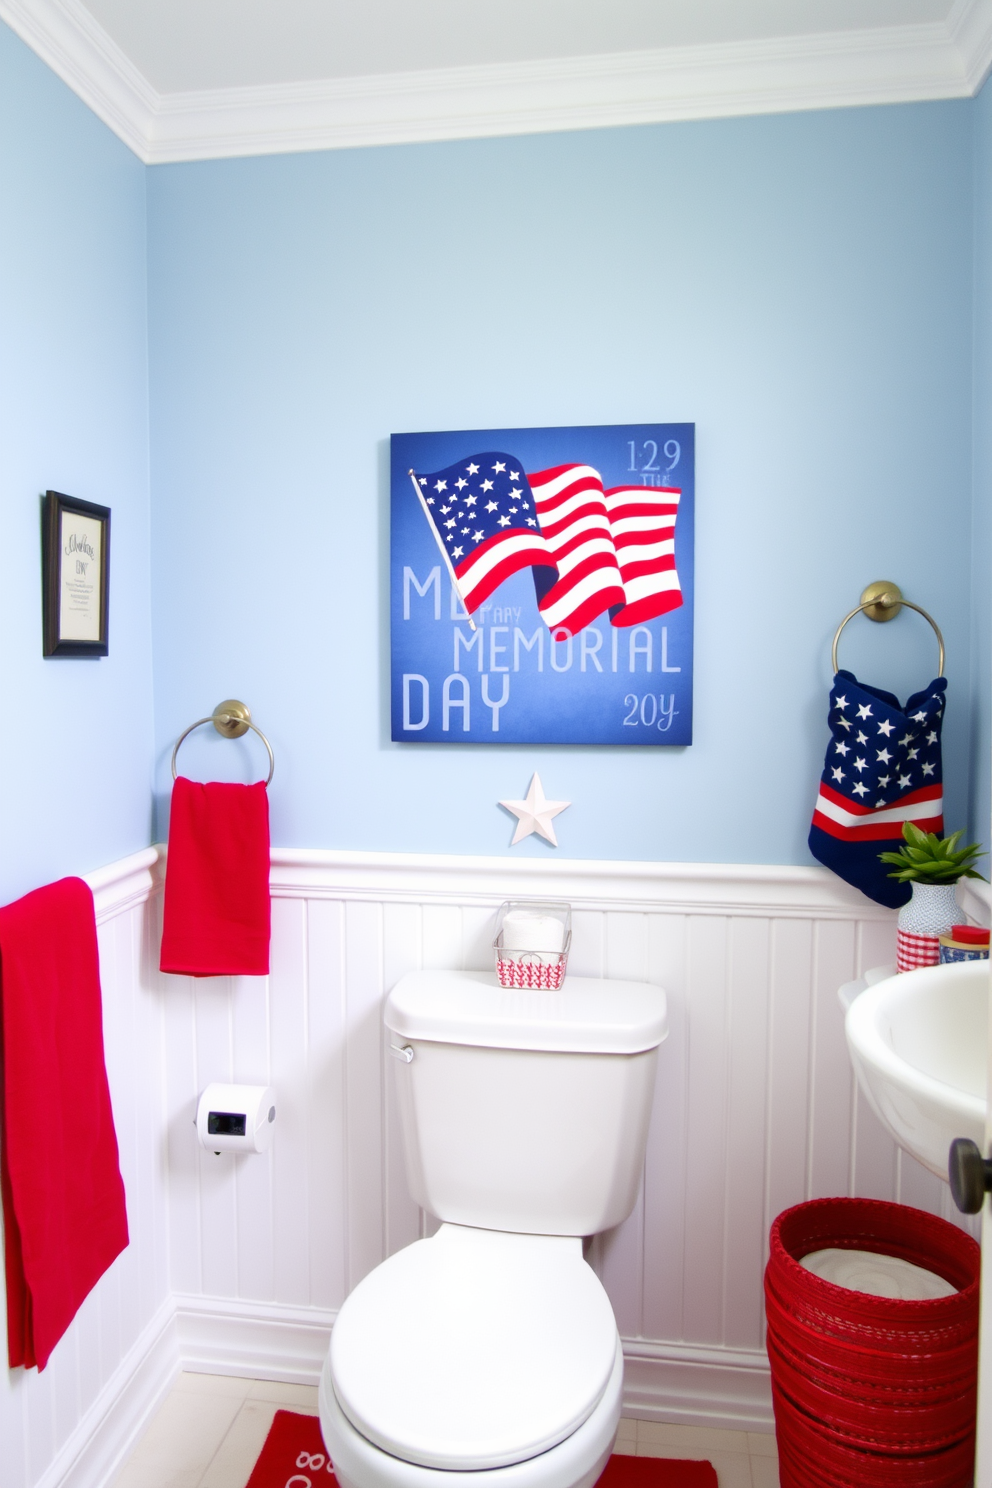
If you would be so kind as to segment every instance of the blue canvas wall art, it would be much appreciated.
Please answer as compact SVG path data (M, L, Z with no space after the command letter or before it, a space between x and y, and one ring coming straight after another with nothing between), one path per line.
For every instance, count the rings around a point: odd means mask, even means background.
M692 739L694 424L641 424L397 434L391 437L391 709L394 742L687 745Z

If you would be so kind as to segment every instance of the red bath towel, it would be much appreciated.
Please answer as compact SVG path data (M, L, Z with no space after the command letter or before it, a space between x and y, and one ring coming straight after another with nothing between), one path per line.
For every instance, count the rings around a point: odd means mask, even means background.
M93 896L83 880L67 877L0 909L0 992L3 1038L3 1118L0 1154L7 1302L8 1354L10 1366L44 1366L87 1294L129 1242L125 1199L104 1058L101 994Z
M265 975L269 972L270 913L268 796L265 784L196 783L179 776L173 788L169 836L160 967L163 972L199 976L234 974Z

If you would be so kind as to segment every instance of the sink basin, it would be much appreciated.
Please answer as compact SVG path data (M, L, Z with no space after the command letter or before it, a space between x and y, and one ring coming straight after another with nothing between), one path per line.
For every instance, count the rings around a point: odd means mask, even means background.
M882 980L857 996L846 1015L846 1037L857 1078L870 1104L892 1137L932 1172L947 1180L948 1147L955 1137L969 1137L985 1150L988 1010L990 977L988 961L974 961L919 969Z

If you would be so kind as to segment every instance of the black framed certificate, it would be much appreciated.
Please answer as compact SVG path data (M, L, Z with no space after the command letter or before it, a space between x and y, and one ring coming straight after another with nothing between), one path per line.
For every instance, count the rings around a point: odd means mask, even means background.
M44 497L42 539L43 565L43 653L45 657L60 656L92 657L108 655L108 595L109 583L110 509L48 490Z

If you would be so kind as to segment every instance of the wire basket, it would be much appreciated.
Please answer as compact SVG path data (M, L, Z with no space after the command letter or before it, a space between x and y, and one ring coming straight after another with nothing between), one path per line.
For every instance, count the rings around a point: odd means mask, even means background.
M501 987L549 990L559 990L564 980L571 939L571 907L567 903L537 900L510 900L503 903L498 911L494 947L497 976Z

